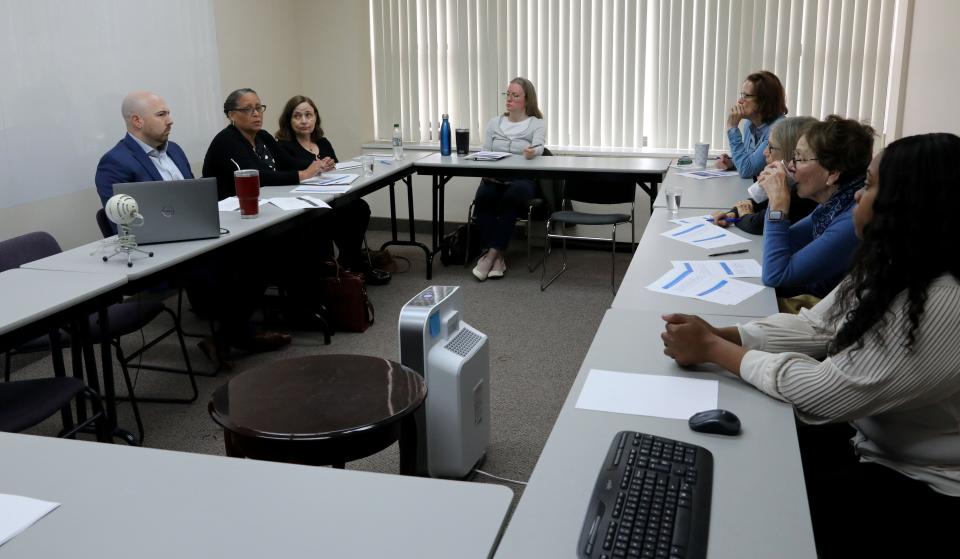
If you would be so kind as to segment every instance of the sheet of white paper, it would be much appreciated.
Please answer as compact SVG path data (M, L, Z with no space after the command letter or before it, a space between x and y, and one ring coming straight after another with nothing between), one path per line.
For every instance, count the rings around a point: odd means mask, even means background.
M693 225L687 224L682 225L662 233L663 236L706 249L710 249L748 242L749 240L721 227L702 221Z
M592 369L577 400L576 407L582 409L686 420L696 412L718 408L718 381L714 380L685 378L661 375L652 375Z
M225 212L234 211L239 209L239 201L237 197L233 196L234 197L229 197L218 202L218 208L220 212Z
M331 208L328 204L320 199L307 196L301 196L299 197L277 197L269 199L270 203L285 211L299 209L308 209Z
M719 178L738 175L738 171L726 171L720 170L702 169L704 170L699 170L681 173L678 173L678 176L688 177L700 180Z
M378 163L383 164L387 164L387 165L391 164L395 161L391 155L374 155L374 160ZM357 156L353 158L356 161L360 161L363 156Z
M349 191L351 187L348 185L323 185L325 186L317 185L305 184L297 187L290 191L291 193L300 194L304 193L325 194L341 194Z
M660 293L697 299L727 305L737 304L762 290L764 286L754 284L731 278L726 278L710 274L703 271L696 271L688 264L684 263L679 267L671 269L659 278L647 286L649 290Z
M694 224L704 222L709 222L708 220L713 217L709 214L703 214L705 215L683 218L677 218L667 220L680 225L687 224Z
M218 210L221 212L239 211L239 199L234 195L218 202ZM269 199L260 199L257 205L262 206L269 203Z
M25 530L59 506L61 504L16 495L0 494L0 546Z
M354 174L341 174L326 173L309 178L301 182L302 185L316 185L320 186L343 185L348 185L358 178L358 175Z
M344 162L339 162L334 166L338 170L342 170L346 169L357 168L361 166L361 163L358 161L342 161Z
M696 271L723 277L742 277L759 278L762 274L762 269L760 263L753 259L739 259L735 260L719 260L715 261L711 260L691 261L672 261L674 268L682 268L684 264L688 264Z

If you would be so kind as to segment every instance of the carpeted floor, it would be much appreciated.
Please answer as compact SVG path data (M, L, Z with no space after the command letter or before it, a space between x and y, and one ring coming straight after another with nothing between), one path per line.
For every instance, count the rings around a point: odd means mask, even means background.
M422 250L405 247L391 247L391 254L409 259L408 272L395 274L390 285L368 289L376 311L376 323L363 334L336 333L330 346L323 346L320 333L295 332L293 344L277 352L245 356L237 360L235 370L211 378L197 377L201 395L193 405L163 404L141 404L146 430L145 447L209 454L223 454L222 432L206 413L211 392L233 375L271 360L307 355L337 353L364 354L398 360L397 324L401 306L428 285L460 285L464 291L466 306L463 319L490 337L492 437L483 470L499 476L522 481L528 480L602 317L613 298L609 285L610 253L604 250L572 250L569 270L545 292L539 290L540 271L530 274L525 267L524 241L513 242L508 259L509 268L504 280L477 282L468 268L435 266L433 279L427 282ZM188 382L185 376L145 371L139 374L135 386L138 394L187 394ZM393 473L398 469L396 445L376 455L348 464L346 468ZM15 356L13 379L50 375L49 356ZM182 365L173 336L146 354L149 361ZM196 368L210 370L211 364L196 347L197 339L188 339L191 360ZM120 424L132 431L135 426L128 404L120 403ZM60 420L53 419L30 431L41 435L55 433ZM617 285L627 267L631 254L617 253ZM204 332L205 324L186 312L187 331ZM386 232L370 231L369 244L376 248L389 237ZM141 343L140 336L128 336L123 343L131 351ZM518 500L523 486L509 484ZM166 326L161 317L149 330ZM407 263L397 258L402 271ZM492 481L479 475L476 481ZM123 386L118 371L117 386Z

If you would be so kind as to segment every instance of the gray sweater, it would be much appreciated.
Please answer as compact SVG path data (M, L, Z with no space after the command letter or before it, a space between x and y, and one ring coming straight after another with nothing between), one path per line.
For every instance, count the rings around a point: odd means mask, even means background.
M522 155L524 148L533 145L539 145L535 150L537 156L542 155L545 138L545 125L543 120L532 116L527 119L527 125L516 132L508 135L503 129L503 124L508 124L509 122L506 116L500 115L490 120L485 131L483 147L484 151L499 151Z
M838 326L826 320L835 299L836 289L812 309L801 311L800 315L779 314L738 326L744 347L750 349L740 364L743 379L775 398L792 403L799 418L810 424L847 421L858 431L852 442L862 461L883 464L911 478L923 481L941 493L960 497L960 283L948 274L930 283L926 305L915 334L916 342L912 353L904 349L904 325L908 323L905 292L894 300L882 331L886 344L879 345L871 333L865 337L863 349L848 348L828 358L826 348Z

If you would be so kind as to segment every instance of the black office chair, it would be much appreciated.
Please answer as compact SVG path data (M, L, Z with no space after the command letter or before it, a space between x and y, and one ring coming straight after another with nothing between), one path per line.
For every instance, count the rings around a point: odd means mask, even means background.
M545 245L541 275L541 292L567 270L567 239L593 241L606 241L606 238L585 237L573 235L566 235L566 225L611 225L611 290L616 294L615 279L616 225L623 223L631 223L631 249L636 247L634 226L636 185L632 181L623 179L581 180L564 181L561 210L552 213L546 224ZM580 202L606 205L630 203L630 213L592 213L580 211L567 210L568 202ZM561 269L544 283L548 257L551 252L551 239L562 239L563 261ZM561 234L556 234L551 232L554 223L561 224Z
M545 221L549 215L551 206L549 198L553 188L553 181L547 180L537 180L538 196L529 200L526 219L518 219L517 223L524 222L526 229L527 268L530 273L534 272L541 263L542 259L534 262L532 258L532 222L537 221ZM468 267L474 262L469 252L471 232L476 226L475 201L471 201L468 211L468 225L466 229L466 245L468 252L464 260L464 267ZM548 148L544 147L542 156L553 156Z
M198 390L183 337L179 319L176 314L159 302L137 298L108 306L109 333L102 332L97 314L91 315L89 319L89 335L93 343L99 343L103 335L108 334L122 372L129 397L117 399L129 399L136 421L141 442L145 434L137 402L192 403L198 396ZM182 370L164 366L139 363L134 365L139 370L152 370L186 374L190 378L191 396L187 398L139 397L135 395L129 369L132 362L169 335L177 334L186 369ZM60 246L52 236L44 232L34 232L0 242L0 271L11 268L61 252ZM124 354L120 341L123 336L139 331L165 311L173 321L173 326L129 355ZM38 338L7 353L5 377L9 379L11 354L44 350L50 346L46 338ZM69 345L70 337L65 335L62 345Z
M88 388L81 380L71 377L53 377L0 383L0 431L17 433L21 432L40 423L60 411L62 416L63 426L57 436L71 439L79 432L93 426L99 442L110 442L110 436L100 395ZM91 402L93 407L93 415L74 426L70 409L72 403L76 401L78 406L83 405L78 399L81 395Z

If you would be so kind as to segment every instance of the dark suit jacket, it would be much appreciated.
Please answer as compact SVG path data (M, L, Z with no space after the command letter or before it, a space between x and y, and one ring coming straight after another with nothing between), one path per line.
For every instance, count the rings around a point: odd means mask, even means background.
M202 177L216 177L218 185L218 196L220 200L236 195L233 174L237 168L233 161L243 169L259 169L261 186L299 185L299 164L283 150L268 132L260 130L255 138L261 153L266 154L275 164L275 168L271 168L269 164L262 159L238 129L232 125L228 125L216 135L209 146L203 162Z
M113 184L133 182L159 181L163 179L156 167L137 142L128 133L109 151L102 157L97 167L95 178L97 190L103 204L113 195ZM167 153L179 169L186 180L194 178L184 151L175 142L168 142Z

